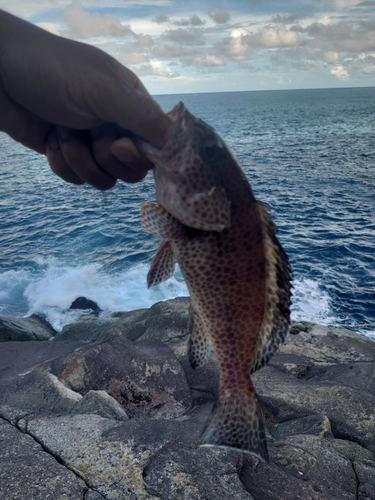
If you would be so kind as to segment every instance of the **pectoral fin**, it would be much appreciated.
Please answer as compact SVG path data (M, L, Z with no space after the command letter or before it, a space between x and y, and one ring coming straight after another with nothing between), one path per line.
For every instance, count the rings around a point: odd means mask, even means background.
M165 281L173 276L175 268L175 263L176 263L172 247L170 241L164 239L159 246L156 254L151 263L151 266L147 276L147 282L148 288L155 286Z
M184 226L166 210L162 207L152 202L142 202L141 207L141 222L144 229L148 232L167 239L185 239Z

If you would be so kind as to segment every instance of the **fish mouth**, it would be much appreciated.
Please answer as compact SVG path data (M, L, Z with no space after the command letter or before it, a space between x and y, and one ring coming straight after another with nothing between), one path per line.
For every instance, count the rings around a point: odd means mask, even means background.
M183 103L179 102L167 115L172 122L171 131L162 149L156 147L138 137L134 140L137 146L154 164L154 169L160 170L165 175L174 175L178 173L178 165L174 165L173 158L184 146L194 126L196 119L187 109Z

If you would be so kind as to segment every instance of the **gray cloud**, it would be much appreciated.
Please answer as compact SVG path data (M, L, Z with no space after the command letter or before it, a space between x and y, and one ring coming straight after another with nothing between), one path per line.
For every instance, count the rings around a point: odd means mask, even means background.
M156 43L150 35L137 34L139 35L136 35L137 41L140 46L149 47L154 45Z
M166 31L163 35L164 38L176 43L185 45L204 45L205 43L202 37L202 30L195 28L176 28L178 29L170 30Z
M278 24L283 24L287 25L288 24L293 24L297 22L306 18L307 16L304 14L278 14L272 18L271 19L271 23Z
M187 19L185 18L177 20L172 19L165 15L159 15L153 18L152 21L158 24L169 24L177 26L185 26L183 27L192 26L194 27L199 26L203 26L206 22L200 18L197 14L194 14Z
M230 18L230 14L226 11L213 7L215 8L211 8L208 12L209 17L216 23L219 24L224 24L228 22Z
M313 23L303 31L312 38L318 47L328 50L334 50L340 52L365 52L371 50L375 50L375 23L372 21L360 21L357 23L353 23L346 21L341 21L336 24L324 25L320 23Z
M175 44L167 43L160 43L151 49L151 57L157 59L172 59L184 57L192 57L198 55L199 53L198 49L191 47L186 47Z
M170 18L168 16L164 15L159 15L153 18L152 17L152 21L158 24L168 23L170 22Z
M185 19L177 20L172 23L176 25L177 26L203 26L205 23L198 15L194 14L189 19Z
M119 36L134 35L129 25L123 25L118 17L109 14L101 15L97 13L90 14L89 12L83 10L81 2L78 0L73 0L72 3L65 8L65 19L69 29L69 32L74 36L85 38L99 36Z

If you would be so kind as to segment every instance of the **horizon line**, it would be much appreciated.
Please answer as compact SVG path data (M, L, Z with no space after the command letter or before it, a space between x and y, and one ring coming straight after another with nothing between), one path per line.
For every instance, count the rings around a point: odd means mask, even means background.
M263 89L241 90L232 90L210 91L182 92L166 93L152 93L151 96L177 95L209 94L230 93L236 93L259 92L285 92L290 91L323 90L342 90L365 89L375 89L375 85L371 86L367 85L359 86L337 87L313 87L301 88L271 89Z

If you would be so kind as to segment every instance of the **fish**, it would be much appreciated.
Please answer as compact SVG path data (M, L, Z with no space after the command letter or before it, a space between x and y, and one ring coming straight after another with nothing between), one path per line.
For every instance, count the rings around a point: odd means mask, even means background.
M190 294L188 357L193 369L202 366L214 355L217 361L220 376L217 398L198 444L202 446L215 446L234 449L254 455L265 462L269 460L263 415L250 375L267 363L272 355L286 338L290 324L291 286L291 268L286 254L276 236L276 227L269 216L267 207L255 199L247 177L228 147L212 127L189 112L181 101L168 113L173 130L164 147L160 150L140 140L138 146L152 162L156 189L156 203L146 201L141 204L141 223L145 230L162 238L147 276L147 287L155 286L172 277L178 264Z

